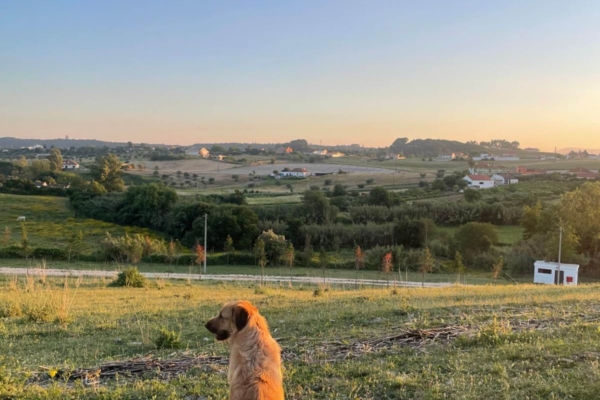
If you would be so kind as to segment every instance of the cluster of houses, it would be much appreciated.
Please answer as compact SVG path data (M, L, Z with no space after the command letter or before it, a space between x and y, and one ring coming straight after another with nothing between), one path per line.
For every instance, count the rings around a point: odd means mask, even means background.
M518 178L514 176L506 174L503 175L497 174L492 175L491 177L487 175L474 174L470 174L463 178L468 184L468 188L485 189L492 188L496 186L515 184L519 183L518 182Z
M514 174L510 173L506 173L507 168L493 164L476 164L463 179L468 183L469 188L483 189L492 188L496 186L515 184L519 182L518 176L524 176L539 175L557 172L558 173L568 174L578 179L592 180L596 180L600 179L600 173L595 172L582 168L578 168L565 171L550 171L539 169L534 169L523 167L516 167Z

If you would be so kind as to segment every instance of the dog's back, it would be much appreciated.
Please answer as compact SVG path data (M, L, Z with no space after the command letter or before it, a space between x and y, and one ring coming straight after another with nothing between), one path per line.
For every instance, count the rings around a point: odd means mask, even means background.
M237 333L235 339L230 342L230 363L229 368L230 400L284 400L281 366L281 349L277 342L271 336L265 319L260 314L254 314L250 318L246 327L242 331Z

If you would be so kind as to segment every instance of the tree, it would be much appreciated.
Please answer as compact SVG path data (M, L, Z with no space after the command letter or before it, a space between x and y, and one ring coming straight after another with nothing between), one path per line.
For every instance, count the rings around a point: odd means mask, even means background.
M204 261L206 256L204 247L200 244L196 244L193 249L195 257L194 259L194 263L199 266L199 275L201 275L201 267Z
M229 265L230 254L235 250L233 240L230 235L227 235L226 242L225 240L224 247L224 251L226 252L227 256L227 265Z
M28 259L30 252L31 248L30 245L31 245L29 240L25 224L21 223L21 238L20 245L24 255L26 259Z
M425 274L429 273L433 271L434 263L434 259L428 247L426 247L422 254L420 262L419 271L422 275L422 286L424 287Z
M370 190L369 197L369 204L374 205L390 207L392 204L392 198L390 194L387 190L382 187L376 187Z
M585 264L588 261L578 252L580 245L579 238L569 226L565 225L562 234L561 257L561 261L567 263ZM558 260L560 233L558 227L548 232L544 235L544 241L546 245L545 252L545 259L550 260Z
M28 164L27 160L25 156L21 156L15 163L15 166L19 167L22 171L23 170L26 168L27 168Z
M323 284L327 283L326 282L325 271L329 264L329 258L324 248L321 248L319 255L319 263L322 270L323 280Z
M171 239L168 245L167 250L167 256L169 263L169 265L173 265L172 264L175 259L176 255L176 244L174 240L172 239Z
M265 249L265 243L260 237L255 244L254 251L255 257L261 269L261 275L260 286L262 287L264 282L265 268L268 261L267 256Z
M392 254L391 252L387 252L382 259L381 269L382 271L386 276L387 287L388 285L389 287L389 274L393 271Z
M479 190L470 189L466 189L464 192L464 197L466 201L471 203L480 200L482 196Z
M361 247L357 245L354 252L355 265L356 275L355 282L355 286L358 287L358 278L359 270L363 268L364 266L364 254L361 249Z
M271 265L277 265L282 256L285 251L286 241L285 237L282 235L277 235L272 229L267 231L263 231L259 238L264 242L266 254Z
M405 147L405 146L409 141L409 139L405 137L401 138L399 138L394 141L390 147L391 152L399 153L403 151Z
M455 255L453 262L453 268L455 272L456 270L457 276L457 282L461 283L460 282L460 278L461 274L464 274L466 270L466 266L464 265L462 256L460 252L456 250Z
M476 163L471 156L468 160L468 164L471 171L474 172L474 168L476 164Z
M311 236L307 234L305 237L304 250L304 259L305 267L309 268L310 266L311 268L311 263L313 255L313 250L311 242Z
M5 226L2 238L2 242L4 246L8 246L10 244L11 238L12 233L10 228L7 226Z
M67 240L67 248L68 262L71 262L72 256L79 256L83 243L84 236L82 231L72 234Z
M344 185L338 184L336 184L333 189L332 194L333 197L339 197L346 196L347 193L345 188Z
M444 181L440 179L436 179L432 184L431 189L432 187L432 190L440 191L444 192L448 190Z
M539 199L534 206L524 206L523 213L521 219L521 224L524 228L523 237L525 240L529 239L536 233L537 233L541 218L542 205Z
M94 164L89 168L93 179L103 186L109 192L120 192L124 190L124 183L121 177L121 167L122 163L116 155L111 153L97 157Z
M295 250L293 245L291 241L289 241L284 254L283 256L286 266L289 268L290 282L290 286L291 284L291 277L292 275L291 270L293 266L295 259Z
M302 139L296 139L298 140L293 140L289 143L289 147L291 147L292 148L294 152L300 152L308 150L308 143L306 140Z
M321 224L325 222L328 218L330 205L328 200L322 192L317 190L308 190L304 192L303 201L303 205L306 212L307 218L310 222Z
M50 172L52 167L50 161L45 159L40 160L33 160L31 164L28 169L28 175L35 179Z
M169 213L173 208L177 201L177 194L174 189L170 188L158 183L152 183L150 184L130 187L125 193L123 199L122 206L118 212L118 221L123 224L159 229L163 226Z
M159 172L160 171L157 170L153 171L153 176L156 178L160 177L159 176Z
M488 223L469 222L458 229L455 234L455 240L459 251L463 254L470 256L474 256L490 249L491 246L498 243L498 235L494 226Z
M493 278L496 279L499 277L504 267L504 260L502 256L500 256L497 260L492 266Z
M566 193L563 197L558 210L558 214L562 221L563 225L568 226L579 239L579 245L582 251L592 257L596 256L600 247L600 182L587 182L574 191Z
M52 148L50 152L48 159L50 163L50 167L51 171L55 172L59 172L62 171L63 165L63 158L60 150L56 148Z

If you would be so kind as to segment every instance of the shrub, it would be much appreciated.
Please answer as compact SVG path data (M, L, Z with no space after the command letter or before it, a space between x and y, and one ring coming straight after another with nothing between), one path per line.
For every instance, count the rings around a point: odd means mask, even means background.
M169 330L165 328L161 328L158 336L155 342L157 349L177 349L181 347L180 334L176 333L175 331Z
M140 273L136 267L129 267L124 270L118 274L117 278L112 282L111 286L116 287L145 287L147 283L146 277Z
M17 302L13 300L8 300L8 301L0 306L0 318L7 318L18 317L22 315L22 312L21 305Z
M28 321L38 323L43 322L47 322L51 321L53 315L54 309L48 298L42 294L38 294L33 296L29 296L26 301L23 302L22 307L23 314L27 319Z

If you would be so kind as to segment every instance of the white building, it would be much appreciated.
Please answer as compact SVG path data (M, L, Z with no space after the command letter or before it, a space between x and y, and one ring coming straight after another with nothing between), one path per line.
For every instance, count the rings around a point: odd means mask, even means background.
M478 161L490 160L499 161L517 161L521 158L512 153L507 153L500 155L496 155L489 153L483 153L477 157L473 157L473 160Z
M441 161L450 161L456 158L456 157L455 153L440 153L436 158L436 160Z
M518 179L510 175L503 174L505 175L497 174L493 174L492 178L496 186L501 185L507 185L516 184L520 181Z
M468 184L468 187L471 188L485 189L494 187L494 181L489 176L483 175L468 175L463 178Z
M71 160L67 160L63 162L62 167L63 170L75 169L79 169L80 167L80 165L75 161Z
M284 171L283 170L280 174L281 177L289 177L304 178L310 176L310 173L304 168L293 168L295 169Z
M534 283L547 284L558 284L558 276L557 272L558 268L558 263L555 262L539 261L534 262ZM578 285L578 273L579 265L573 264L566 264L560 263L560 283L564 285Z

